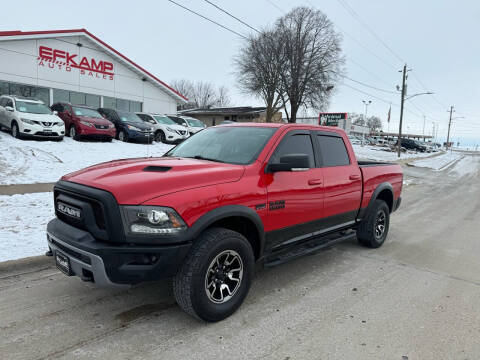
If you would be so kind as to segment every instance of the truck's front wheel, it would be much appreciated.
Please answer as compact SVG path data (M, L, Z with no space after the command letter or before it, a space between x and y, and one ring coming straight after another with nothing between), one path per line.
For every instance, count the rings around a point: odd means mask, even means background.
M234 313L242 303L249 290L254 270L254 255L250 244L244 236L231 230L220 228L211 228L206 230L194 244L184 263L179 270L174 278L173 285L174 294L178 304L186 312L202 320L210 322L220 321Z
M387 236L389 228L389 221L390 213L389 208L385 201L381 200L375 200L371 210L365 219L361 222L357 231L357 237L361 245L373 248L378 248L383 244Z

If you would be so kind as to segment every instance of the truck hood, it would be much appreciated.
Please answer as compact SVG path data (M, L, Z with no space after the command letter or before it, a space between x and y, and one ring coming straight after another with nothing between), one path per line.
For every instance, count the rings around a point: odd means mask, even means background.
M218 184L238 181L244 173L244 166L227 164L188 158L164 157L160 158L145 158L118 160L95 165L63 176L62 180L68 181L108 191L114 195L118 203L124 205L137 205L151 199L171 193Z

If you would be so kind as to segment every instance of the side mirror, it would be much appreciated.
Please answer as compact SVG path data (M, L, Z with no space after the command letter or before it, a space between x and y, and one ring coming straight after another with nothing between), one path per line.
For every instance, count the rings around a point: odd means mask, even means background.
M281 157L279 163L272 163L267 166L266 172L271 173L283 171L304 171L309 170L310 166L310 160L308 154L289 154Z
M155 125L156 124L155 120L149 120L148 122Z
M58 111L54 110L56 111L53 111L53 115L58 115Z
M6 105L5 110L10 112L14 112L14 111L13 107L9 106L7 106Z

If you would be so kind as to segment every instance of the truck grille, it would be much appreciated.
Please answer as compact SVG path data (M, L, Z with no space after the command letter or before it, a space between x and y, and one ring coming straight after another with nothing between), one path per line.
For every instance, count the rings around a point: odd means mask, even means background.
M123 227L115 226L121 218L119 207L113 195L105 191L77 184L64 181L60 181L55 185L54 192L54 196L55 214L60 220L73 226L89 232L92 236L98 240L117 242L122 242L124 239Z

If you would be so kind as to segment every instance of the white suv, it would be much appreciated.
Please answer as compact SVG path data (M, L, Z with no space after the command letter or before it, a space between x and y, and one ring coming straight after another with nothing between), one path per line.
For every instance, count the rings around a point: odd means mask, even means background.
M201 121L195 118L186 116L166 115L178 124L186 127L191 135L192 135L206 128L206 125Z
M64 122L50 110L51 109L42 102L43 101L19 98L14 96L8 96L4 95L0 97L0 128L4 127L10 130L13 137L18 138L47 138L58 141L62 140L65 134L65 129Z
M140 113L136 113L142 120L152 125L153 125L155 135L154 140L158 142L167 143L177 144L187 139L190 135L187 129L183 126L176 124L173 120L168 117L164 115L156 114Z

